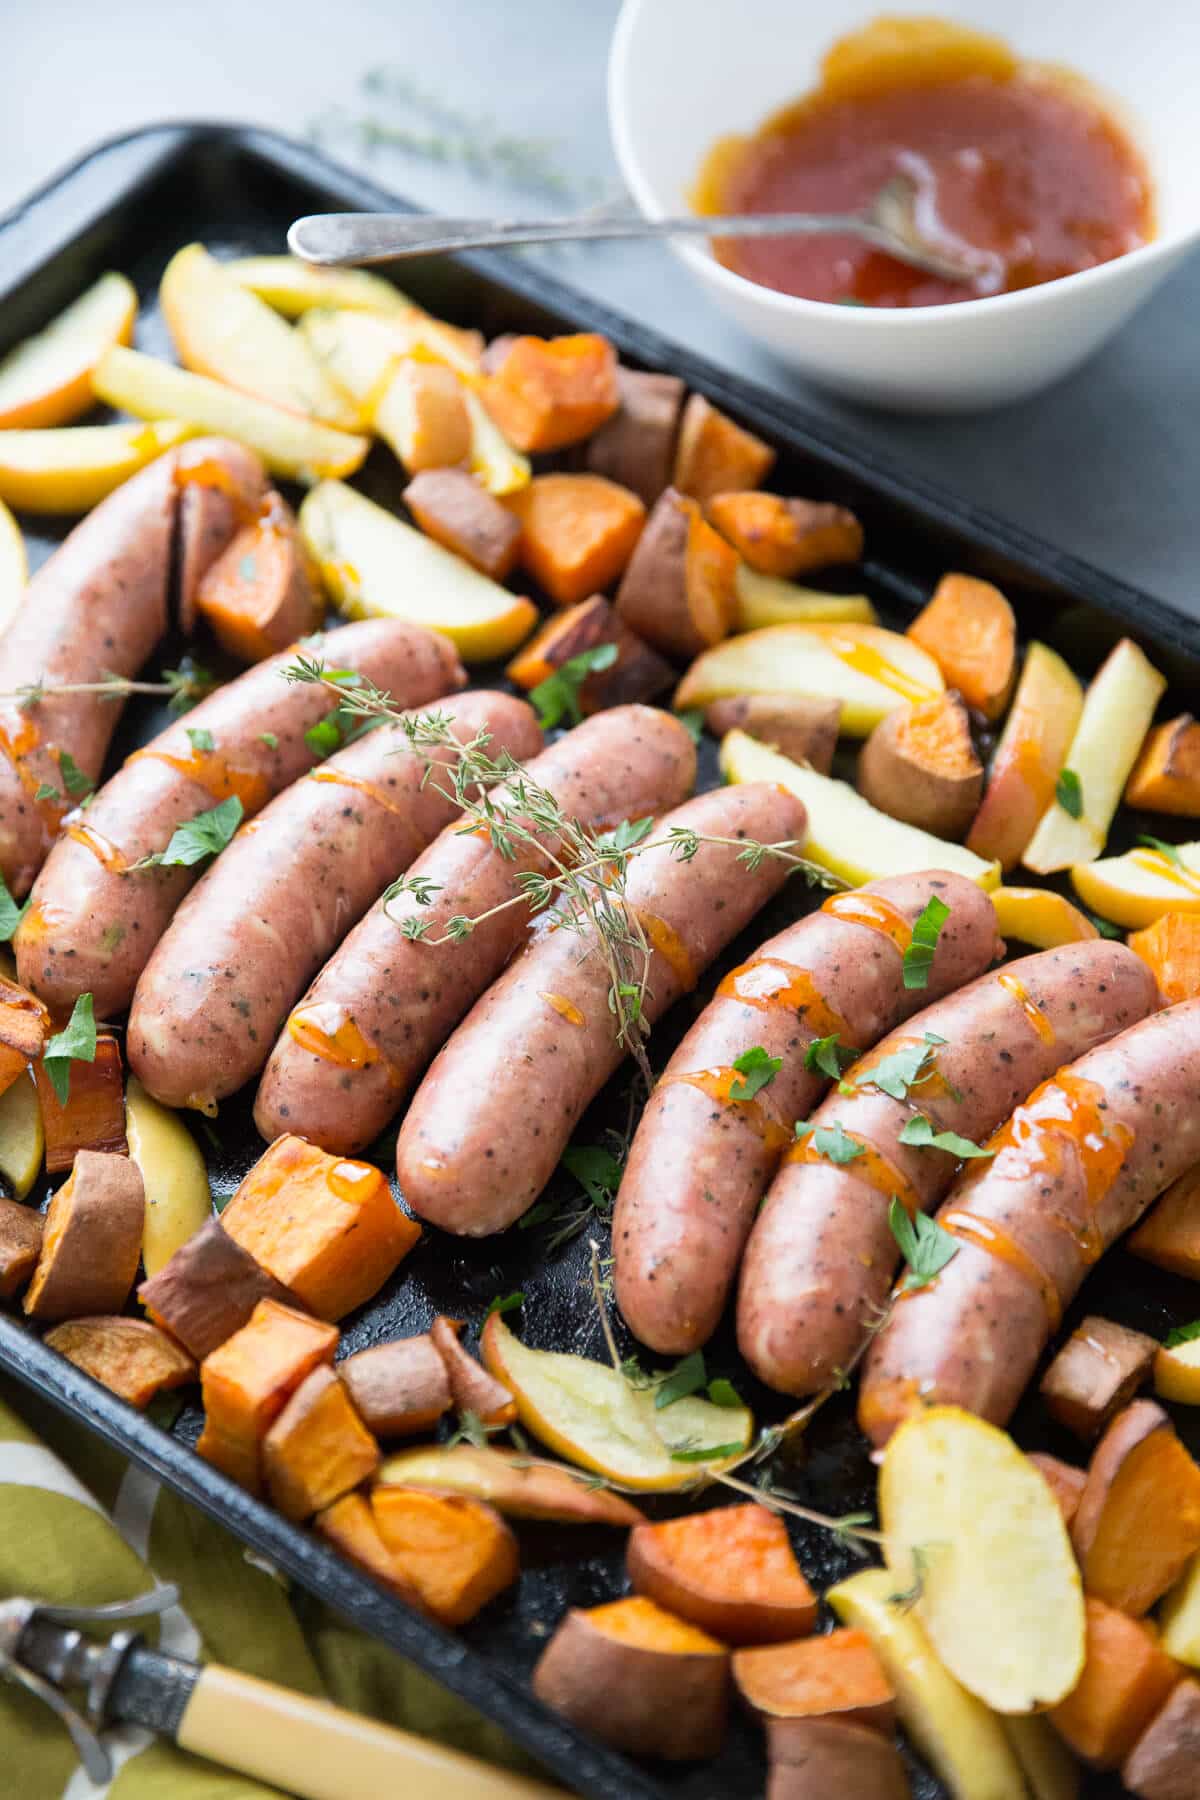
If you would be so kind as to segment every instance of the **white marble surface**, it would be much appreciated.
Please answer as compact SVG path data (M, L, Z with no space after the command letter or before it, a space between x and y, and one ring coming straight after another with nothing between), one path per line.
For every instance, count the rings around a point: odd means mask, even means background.
M364 94L363 76L387 67L444 111L521 141L545 140L545 157L573 191L539 199L548 208L615 190L604 105L604 66L617 0L211 0L184 5L178 0L0 0L6 103L0 110L0 211L100 138L150 122L201 117L260 122L302 136L323 119L331 150L412 199L442 209L510 205L515 190L460 163L431 161L428 150L450 150L461 133L453 118L430 119L428 104ZM905 420L854 412L818 396L724 323L664 248L614 246L558 253L557 273L815 412L837 417L907 467L1200 617L1196 491L1200 451L1200 262L1193 260L1102 354L1059 388L1019 408L968 421ZM364 144L353 125L368 120L429 139L425 152ZM696 0L697 21L733 30L737 17L719 0Z

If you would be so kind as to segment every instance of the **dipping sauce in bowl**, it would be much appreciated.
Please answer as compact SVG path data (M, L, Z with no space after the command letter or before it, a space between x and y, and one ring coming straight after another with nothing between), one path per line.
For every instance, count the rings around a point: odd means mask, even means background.
M821 85L769 119L751 136L722 139L705 160L693 199L698 212L860 211L897 172L914 176L931 217L945 237L994 254L998 273L975 284L951 283L909 267L846 235L713 241L714 254L726 267L762 286L814 300L886 307L941 305L1038 285L1110 260L1146 243L1154 233L1153 188L1142 156L1111 108L1084 80L1061 68L1020 61L1003 41L935 18L883 18L836 43L823 59Z

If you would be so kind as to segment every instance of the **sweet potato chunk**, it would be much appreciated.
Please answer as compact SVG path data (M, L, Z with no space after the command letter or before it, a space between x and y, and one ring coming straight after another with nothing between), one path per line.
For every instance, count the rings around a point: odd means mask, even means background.
M1004 595L990 583L960 574L944 575L929 603L908 628L908 635L929 653L939 665L949 688L958 690L966 704L993 721L1003 714L1016 674L1016 626L1012 609Z
M95 1061L72 1061L67 1103L61 1104L40 1060L33 1064L45 1134L47 1172L57 1173L70 1169L80 1149L125 1157L128 1150L125 1127L125 1104L121 1053L116 1038L103 1032L97 1036Z
M143 1180L137 1166L126 1156L80 1149L71 1174L49 1203L37 1267L23 1301L25 1313L40 1320L57 1320L120 1312L129 1295L140 1259L145 1207Z
M762 1506L752 1503L717 1508L657 1524L641 1524L631 1533L627 1555L628 1578L636 1591L729 1644L774 1643L799 1637L814 1629L817 1601L795 1559L783 1520Z
M200 1362L247 1323L260 1299L272 1299L283 1305L295 1304L295 1298L225 1231L219 1219L211 1218L176 1251L165 1266L139 1287L138 1297L153 1321L166 1329Z
M902 1759L893 1742L874 1729L833 1719L809 1719L789 1721L768 1720L770 1768L765 1800L817 1800L817 1796L830 1796L840 1800L908 1800L911 1790ZM786 1731L786 1742L777 1743L777 1735Z
M1112 1417L1131 1401L1138 1388L1148 1379L1158 1347L1156 1340L1099 1316L1087 1316L1052 1362L1039 1386L1049 1413L1084 1442L1096 1438Z
M562 1620L535 1667L532 1683L535 1694L548 1706L613 1747L635 1755L656 1756L672 1761L703 1759L717 1754L723 1741L728 1709L729 1652L700 1629L677 1619L647 1598L635 1597L588 1609L572 1609Z
M426 1611L414 1585L405 1574L381 1537L370 1503L361 1493L348 1493L317 1515L313 1522L315 1529L332 1543L350 1560L420 1612Z
M890 1734L895 1726L895 1693L865 1631L844 1627L829 1634L761 1648L736 1650L732 1663L734 1682L752 1710L779 1722L832 1716ZM785 1729L772 1742L773 1755L788 1740Z
M528 453L558 450L584 439L611 417L620 406L616 355L610 343L598 334L583 333L546 340L531 336L516 337L481 386L481 399L502 433L517 448Z
M1177 1580L1191 1556L1200 1548L1200 1469L1177 1437L1164 1411L1153 1402L1137 1401L1113 1420L1097 1447L1088 1470L1088 1478L1070 1530L1087 1592L1136 1617L1145 1613Z
M40 1055L51 1026L49 1014L42 1002L26 989L0 974L0 1093L4 1092Z
M1193 817L1200 816L1200 723L1187 713L1150 730L1125 789L1126 804L1161 813Z
M688 399L681 419L673 476L673 487L703 502L720 493L758 488L774 464L776 452L757 436L734 423L701 395L694 392Z
M658 501L630 561L616 598L617 613L638 635L675 660L684 661L723 640L734 625L737 607L736 585L737 556L730 546L709 526L696 502L670 487Z
M673 684L676 676L670 664L626 626L603 595L596 595L550 618L507 667L507 675L527 692L533 690L571 659L603 645L616 645L617 657L609 667L592 671L576 691L580 712L584 717L611 706L649 701Z
M323 597L290 508L277 492L269 489L256 519L241 528L207 570L196 593L196 609L206 618L219 642L231 655L245 662L259 662L283 650L319 627L324 611Z
M347 1391L332 1368L323 1364L314 1368L294 1392L263 1438L262 1464L270 1499L286 1517L299 1521L328 1506L375 1472L380 1462L379 1445L361 1419Z
M146 1321L122 1316L78 1318L60 1324L47 1333L44 1341L124 1400L141 1410L160 1391L181 1386L197 1378L197 1365L184 1349L165 1333Z
M385 1545L432 1615L446 1625L464 1625L489 1601L518 1578L519 1562L517 1543L509 1527L492 1507L473 1499L389 1486L375 1488L372 1498L373 1517Z
M618 368L617 381L621 404L619 410L588 439L582 450L583 466L591 472L603 476L636 493L647 507L652 507L671 480L680 419L686 386L677 376Z
M39 1257L43 1234L43 1220L41 1214L16 1201L4 1198L0 1202L0 1298L12 1298L31 1276Z
M1173 1005L1186 1000L1200 998L1200 915L1170 912L1162 914L1152 925L1130 934L1128 944L1153 971L1167 1003Z
M1122 1768L1124 1786L1141 1800L1193 1800L1197 1792L1197 1773L1200 1768L1200 1682L1190 1679L1177 1684L1166 1703L1144 1732Z
M1098 1768L1115 1768L1124 1760L1179 1678L1178 1667L1160 1646L1151 1628L1093 1597L1086 1598L1086 1652L1082 1676L1073 1691L1049 1712L1053 1724L1073 1751L1085 1761Z
M1043 1453L1031 1453L1029 1459L1039 1470L1046 1480L1062 1512L1064 1520L1069 1529L1087 1480L1087 1470L1074 1467L1049 1454Z
M507 1387L478 1363L458 1341L463 1322L440 1316L432 1323L430 1336L446 1368L454 1406L460 1412L473 1412L484 1425L508 1425L517 1418L517 1403Z
M764 694L722 699L711 703L705 710L705 722L709 731L718 738L734 728L769 744L793 761L806 763L823 774L830 772L836 747L842 704L838 699L813 696Z
M835 504L782 497L762 492L718 493L708 500L706 510L710 522L732 543L747 564L757 572L785 579L832 565L857 562L862 556L863 531L853 512Z
M1200 1165L1196 1165L1175 1181L1128 1239L1127 1246L1137 1256L1167 1270L1200 1281Z
M453 1403L446 1363L428 1333L370 1347L342 1361L337 1371L368 1428L381 1437L407 1436L430 1431Z
M402 360L374 407L374 425L410 474L451 467L465 461L471 449L471 424L460 377L454 370L437 361L412 357Z
M226 1232L320 1318L336 1320L366 1301L382 1286L420 1237L420 1227L396 1205L384 1174L372 1165L331 1155L290 1134L275 1141L245 1178L220 1219Z
M402 497L416 522L427 535L497 582L503 582L515 565L521 537L520 522L465 469L428 469L415 476L405 489Z
M539 476L509 498L508 504L521 526L520 553L521 563L557 604L570 605L612 584L624 571L644 526L645 509L636 495L597 475L564 473Z
M895 709L875 727L860 754L857 773L858 790L880 811L947 840L961 839L973 819L983 793L984 771L974 751L966 709L956 693L942 693L934 699Z
M332 1362L338 1338L336 1327L266 1298L258 1303L248 1323L208 1356L201 1365L201 1383L206 1416L204 1430L196 1446L199 1453L253 1493L262 1492L262 1440L294 1391L318 1364Z

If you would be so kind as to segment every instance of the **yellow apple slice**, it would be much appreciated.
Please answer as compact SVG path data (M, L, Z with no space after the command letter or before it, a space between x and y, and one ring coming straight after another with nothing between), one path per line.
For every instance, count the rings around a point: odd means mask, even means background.
M744 632L783 624L828 622L876 624L876 611L867 596L829 594L753 570L744 561L738 560L735 582L737 613L735 631Z
M150 1097L136 1078L130 1076L126 1093L126 1132L130 1156L141 1172L145 1189L146 1209L143 1233L143 1261L147 1276L154 1276L212 1215L212 1200L204 1159L190 1132L177 1114Z
M288 410L341 429L354 430L359 424L359 411L351 398L339 388L311 350L306 340L258 297L238 284L201 244L195 242L176 253L165 269L159 291L160 303L183 367Z
M10 1184L16 1200L24 1200L34 1185L41 1170L45 1144L42 1117L36 1089L31 1071L26 1071L0 1095L0 1172Z
M0 363L0 428L41 428L65 424L88 412L93 405L92 372L107 349L130 341L138 307L136 291L123 275L108 272L39 333L17 344Z
M1062 657L1041 642L1032 642L1029 647L1006 723L992 759L986 793L965 841L979 855L998 858L1006 872L1016 866L1054 795L1055 782L1065 760L1084 708L1082 685Z
M1099 933L1095 925L1063 896L1051 890L1002 886L993 890L991 896L996 914L997 928L1002 938L1014 938L1036 949L1048 949L1074 942L1097 938Z
M227 386L208 377L197 375L136 351L117 347L106 354L94 374L96 396L141 418L182 420L202 431L233 437L260 455L272 474L309 483L325 477L352 474L362 465L370 445L366 438L345 433Z
M28 563L22 532L7 506L0 499L0 633L10 623L18 608L28 580Z
M1003 1430L959 1408L937 1405L910 1416L887 1442L877 1494L887 1565L900 1588L915 1591L914 1608L944 1666L965 1688L999 1713L1025 1714L1054 1705L1075 1687L1082 1670L1085 1651L1085 1619L1081 1575L1061 1510L1043 1476Z
M883 877L941 869L957 872L988 891L999 882L999 864L985 862L960 845L947 842L880 812L848 784L797 763L738 729L727 733L721 742L720 761L726 780L735 783L765 781L780 784L803 800L808 814L808 831L803 843L803 855L853 887Z
M72 513L88 511L132 475L168 449L196 433L196 426L166 419L155 423L125 423L40 430L16 430L0 433L0 497L28 513Z
M474 391L468 387L463 390L471 426L471 445L468 460L469 468L488 492L500 497L519 491L529 484L532 472L530 461L509 443L482 404Z
M307 495L298 514L302 536L336 605L350 618L398 617L446 634L466 661L483 661L508 654L536 626L538 615L531 601L511 593L429 538L344 484L327 480Z
M485 1501L509 1516L553 1520L566 1523L607 1524L628 1527L644 1521L644 1515L625 1499L565 1466L496 1446L459 1445L432 1445L399 1452L386 1460L375 1482L452 1493Z
M1200 1405L1200 1339L1193 1339L1169 1347L1165 1345L1157 1351L1154 1363L1154 1388L1159 1397L1171 1402L1184 1405Z
M1200 1554L1193 1557L1183 1576L1163 1601L1160 1611L1163 1648L1177 1660L1200 1670Z
M343 309L316 307L304 314L296 329L316 359L334 381L357 405L364 420L372 417L377 400L388 385L406 349L375 318Z
M1154 923L1167 912L1200 913L1200 841L1174 846L1173 857L1151 847L1140 847L1118 857L1082 863L1070 870L1072 884L1083 903L1098 915L1128 929L1141 929Z
M942 1780L948 1792L962 1800L1028 1800L1028 1788L1001 1721L987 1706L961 1686L940 1662L924 1629L904 1599L895 1576L885 1569L864 1569L828 1590L825 1598L841 1623L866 1632L895 1691L898 1716L917 1748Z
M328 351L334 346L346 362L348 373L356 364L366 369L373 358L378 368L386 360L417 353L440 360L468 379L478 375L480 353L478 335L450 326L414 306L386 314L329 307L314 309L301 318L298 331L315 351L323 341ZM350 381L339 374L334 376L350 392L355 392Z
M690 1395L656 1410L654 1386L636 1387L614 1368L576 1355L530 1349L514 1336L496 1312L486 1320L479 1347L486 1367L514 1393L521 1423L544 1443L571 1462L634 1490L667 1491L687 1486L739 1459L750 1445L755 1423L745 1406L722 1407Z
M411 300L384 278L364 270L315 267L289 255L238 258L222 266L234 280L285 317L296 318L317 307L388 314L406 313L414 306Z
M1080 816L1076 818L1056 799L1048 807L1022 857L1026 866L1038 873L1049 873L1094 860L1102 854L1110 825L1167 681L1132 641L1124 638L1114 648L1086 692L1082 714L1066 755L1060 783L1073 776Z
M1030 1800L1077 1800L1081 1783L1081 1766L1047 1717L1041 1714L1002 1716L1000 1722L1011 1749L1024 1774Z
M786 624L731 637L699 657L686 673L672 702L678 710L703 707L718 699L763 693L808 695L842 700L841 731L850 736L867 736L888 713L910 702L929 699L944 689L943 679L933 659L912 640L874 625L850 623L839 624Z

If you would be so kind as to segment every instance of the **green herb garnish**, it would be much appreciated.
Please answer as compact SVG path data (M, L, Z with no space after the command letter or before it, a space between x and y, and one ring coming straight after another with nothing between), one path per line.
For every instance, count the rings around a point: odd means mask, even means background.
M761 1045L756 1045L744 1052L734 1060L732 1067L743 1079L730 1085L730 1097L735 1101L747 1101L753 1099L761 1090L772 1082L782 1065L782 1057L770 1057Z
M1072 818L1078 820L1083 816L1083 794L1080 776L1072 769L1064 768L1058 776L1055 789L1056 800L1061 808Z
M924 1213L917 1212L911 1220L899 1199L893 1196L889 1208L888 1221L891 1232L907 1263L909 1271L902 1282L903 1291L913 1291L926 1286L957 1253L959 1246L951 1235Z
M902 972L903 986L909 991L925 989L940 933L950 913L950 907L935 894L929 900L914 924L911 941L904 954Z
M78 1060L93 1063L96 1057L97 1037L92 994L88 992L78 997L66 1027L47 1041L43 1054L43 1066L60 1104L66 1106L69 1095L71 1062Z
M618 659L618 646L611 642L592 647L570 658L531 690L529 700L537 710L539 723L543 729L553 728L566 716L572 724L579 724L583 717L579 694L582 686L590 674L612 667Z

